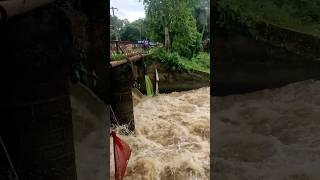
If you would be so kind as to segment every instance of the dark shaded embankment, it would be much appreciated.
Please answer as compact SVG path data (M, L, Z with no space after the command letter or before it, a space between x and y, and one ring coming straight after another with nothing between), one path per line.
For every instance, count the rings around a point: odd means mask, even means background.
M319 45L320 40L316 37L270 25L263 23L257 23L249 26L230 20L227 26L219 24L216 21L214 25L213 56L213 64L214 88L211 88L211 94L218 96L223 95L243 93L255 91L261 89L279 87L294 82L310 79L320 79ZM218 13L215 17L219 17Z

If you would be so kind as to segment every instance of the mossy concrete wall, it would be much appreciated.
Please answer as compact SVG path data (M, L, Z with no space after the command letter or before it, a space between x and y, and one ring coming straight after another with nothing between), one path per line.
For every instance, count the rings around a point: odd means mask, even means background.
M188 72L186 71L179 71L170 67L169 67L159 62L155 61L153 62L149 62L147 66L147 74L154 83L155 81L155 68L156 66L158 72L159 78L159 92L162 93L167 93L177 91L177 92L181 91L185 91L189 90L196 89L203 87L207 87L210 86L210 79L209 74L203 72L193 71Z
M123 125L127 125L129 130L134 131L135 127L134 120L133 108L132 89L134 79L133 74L132 67L135 65L128 63L112 68L111 75L111 85L112 83L111 92L111 103L110 103L114 112L115 118L114 117L112 111L111 114L112 124L116 126Z

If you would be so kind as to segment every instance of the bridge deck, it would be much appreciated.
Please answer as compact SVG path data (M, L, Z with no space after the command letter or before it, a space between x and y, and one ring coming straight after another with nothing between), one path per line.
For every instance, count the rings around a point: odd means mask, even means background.
M110 52L111 58L110 56L111 61L110 63L112 67L115 67L120 65L125 64L129 62L135 62L140 60L149 55L148 52L147 52L143 49L141 44L135 44L129 41L111 41L110 44ZM112 57L114 55L123 55L123 58L119 60L117 60Z

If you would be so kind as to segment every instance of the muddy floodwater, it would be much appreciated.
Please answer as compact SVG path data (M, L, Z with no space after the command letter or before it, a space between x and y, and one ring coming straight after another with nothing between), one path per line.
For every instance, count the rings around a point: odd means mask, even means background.
M222 180L320 180L320 174L320 81L308 80L287 85L281 88L258 91L253 93L238 95L232 95L224 97L215 97L213 108L213 132L214 136L213 145L213 152L212 156L215 161L214 175L213 179Z
M136 127L136 134L128 136L120 136L123 140L127 142L132 149L132 154L128 164L125 180L208 180L210 172L210 141L209 137L210 131L210 101L209 88L203 88L184 92L176 92L168 94L164 94L154 97L145 99L134 107L134 112ZM113 149L111 143L110 148L110 153L111 179L114 178L114 170ZM118 132L122 127L117 128Z

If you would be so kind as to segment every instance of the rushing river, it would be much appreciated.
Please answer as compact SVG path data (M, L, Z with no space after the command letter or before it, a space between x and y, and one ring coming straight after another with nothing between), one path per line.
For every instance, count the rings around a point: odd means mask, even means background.
M210 131L210 107L209 88L203 88L185 92L176 92L168 94L164 94L151 98L147 98L134 107L134 112L136 127L136 134L128 136L120 136L123 140L127 142L132 149L132 153L128 165L125 180L208 180L210 172L210 141L209 137ZM110 148L111 178L114 179L114 170L113 149L111 144ZM116 130L120 131L121 127Z
M220 180L320 180L320 174L320 81L310 80L291 84L281 88L258 91L253 93L214 98L213 115L213 133L215 138L213 140L213 156L215 160L214 179Z

